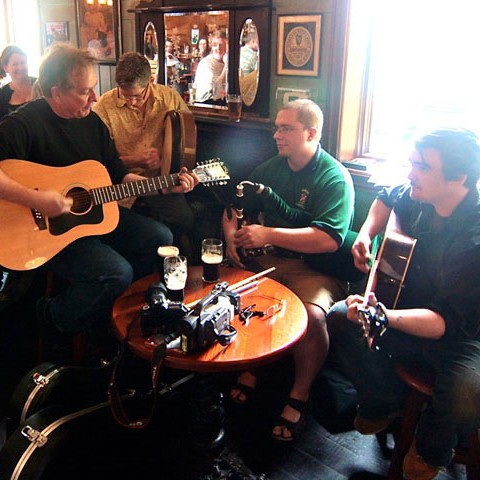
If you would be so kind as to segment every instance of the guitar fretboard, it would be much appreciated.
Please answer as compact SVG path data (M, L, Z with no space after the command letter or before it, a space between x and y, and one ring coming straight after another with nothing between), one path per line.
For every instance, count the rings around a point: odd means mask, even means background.
M126 183L107 186L92 189L90 192L94 205L98 205L114 201L117 201L131 197L141 196L156 192L164 188L168 188L173 187L179 184L179 174L171 174L164 176L159 176Z

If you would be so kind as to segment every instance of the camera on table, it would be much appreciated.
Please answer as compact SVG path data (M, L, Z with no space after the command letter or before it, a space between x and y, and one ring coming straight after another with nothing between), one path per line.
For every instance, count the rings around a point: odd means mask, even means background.
M151 285L146 296L147 304L142 307L141 316L142 333L146 336L158 334L171 338L180 338L180 347L184 353L193 353L204 350L217 342L225 347L235 339L237 331L231 324L234 317L240 310L240 296L234 292L228 291L228 283L224 282L217 284L211 292L204 297L190 310L181 302L175 302L168 300L165 286L159 282Z
M146 304L143 305L141 311L141 328L144 336L150 336L156 334L168 335L174 331L177 321L182 318L188 313L188 309L182 302L170 301L167 297L167 290L165 285L161 282L155 282L149 287L145 296Z

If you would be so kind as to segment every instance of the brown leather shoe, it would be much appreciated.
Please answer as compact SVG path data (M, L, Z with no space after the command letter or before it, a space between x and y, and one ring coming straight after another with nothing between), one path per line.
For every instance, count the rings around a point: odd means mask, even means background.
M376 434L383 431L392 424L395 419L401 416L401 412L397 411L390 414L388 416L377 419L366 419L362 417L357 414L354 420L354 426L356 430L360 433L364 435L371 435Z
M408 480L433 480L442 469L441 467L435 467L426 463L416 450L416 444L414 440L404 459L403 468L404 473Z

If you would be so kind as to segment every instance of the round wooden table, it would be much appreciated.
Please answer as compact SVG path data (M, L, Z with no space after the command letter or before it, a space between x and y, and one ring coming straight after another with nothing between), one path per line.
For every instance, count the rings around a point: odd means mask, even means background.
M238 332L234 341L225 347L217 343L201 352L187 355L176 349L169 349L163 365L176 369L195 372L192 378L193 384L187 415L188 420L186 429L188 441L183 449L185 457L178 464L184 478L197 478L198 471L204 471L205 463L213 462L213 458L225 441L225 431L223 402L217 379L219 373L250 369L274 361L289 352L305 333L307 325L307 315L305 307L298 297L286 287L271 279L264 277L256 290L241 294L241 309L253 304L252 310L271 313L272 307L281 307L277 313L260 317L254 316L244 325L236 315L231 324ZM148 360L152 359L155 347L142 334L140 322L142 306L146 304L145 294L152 283L159 281L159 274L153 274L135 282L115 301L113 309L113 327L118 338L124 342L129 329L128 347L136 355ZM184 303L188 305L205 297L216 286L202 281L202 267L189 267ZM226 282L231 286L254 275L250 272L234 268L220 267L221 282Z
M186 355L175 349L169 351L164 363L169 367L197 372L217 372L238 371L259 366L274 361L287 353L305 334L307 323L307 312L301 300L288 288L270 278L264 278L255 291L241 295L241 308L254 304L253 310L265 312L271 307L281 307L280 311L272 316L252 317L247 324L242 324L237 314L232 322L238 333L236 338L230 345L222 346L218 343L199 353ZM127 327L133 321L128 342L131 352L150 361L154 348L142 334L140 323L140 313L142 305L146 303L145 294L150 284L159 281L159 274L153 274L135 282L115 301L113 309L113 325L115 333L120 340L124 340L127 334ZM200 300L216 286L202 281L202 266L188 267L188 277L185 290L185 304ZM221 267L221 281L232 285L253 275L254 273L234 268Z

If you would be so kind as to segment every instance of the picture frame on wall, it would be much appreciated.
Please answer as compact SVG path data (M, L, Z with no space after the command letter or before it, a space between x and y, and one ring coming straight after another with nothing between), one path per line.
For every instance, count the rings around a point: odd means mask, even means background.
M317 77L320 72L320 55L322 14L313 14L311 15L282 15L278 17L278 38L277 61L277 75L285 75Z
M59 21L55 22L45 22L45 29L46 41L45 46L48 47L56 42L67 42L70 40L69 29L69 23L66 21Z
M119 14L118 10L120 0L76 0L77 25L79 48L90 50L100 63L116 63L120 54Z

